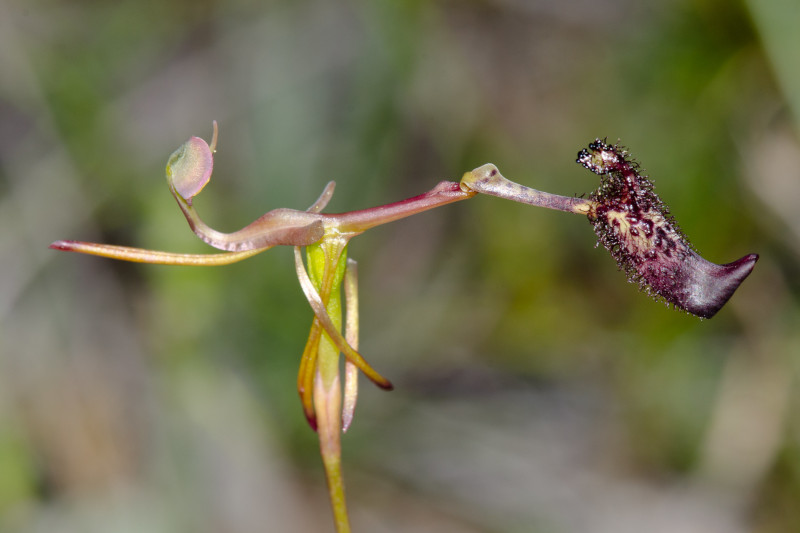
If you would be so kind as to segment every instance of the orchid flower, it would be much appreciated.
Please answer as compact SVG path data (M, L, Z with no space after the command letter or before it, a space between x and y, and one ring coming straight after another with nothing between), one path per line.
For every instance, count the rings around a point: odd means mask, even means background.
M464 174L460 182L443 181L424 194L391 204L339 214L322 213L334 193L334 182L329 182L318 199L305 211L283 208L271 210L247 226L233 233L221 233L204 224L191 202L210 181L218 135L215 121L211 143L193 136L170 156L166 169L167 184L191 228L200 239L223 252L211 254L182 254L121 246L73 241L55 241L50 248L137 262L172 265L216 266L237 262L279 245L294 246L296 271L300 285L315 315L301 359L297 385L305 417L318 435L337 532L350 532L341 467L341 435L351 424L356 403L359 371L382 389L392 390L392 383L370 366L358 351L358 313L357 264L346 256L349 240L371 228L483 193L531 205L586 215L592 223L600 240L629 276L649 292L693 314L708 318L718 311L752 269L758 256L750 255L724 266L707 262L692 250L648 182L626 157L626 152L597 140L579 154L579 162L604 177L599 190L586 199L566 197L538 191L506 180L491 163ZM344 382L339 371L339 354L345 357ZM346 313L343 334L343 309ZM302 248L307 249L304 263Z

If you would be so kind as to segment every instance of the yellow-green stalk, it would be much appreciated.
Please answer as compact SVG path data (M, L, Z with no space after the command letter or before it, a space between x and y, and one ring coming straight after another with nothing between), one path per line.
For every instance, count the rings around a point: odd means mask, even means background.
M350 528L345 498L341 466L342 396L339 368L340 351L327 332L323 331L319 338L315 368L313 372L313 402L321 453L326 473L328 488L336 526L339 533L349 532ZM323 238L319 243L306 247L309 278L318 292L329 317L337 330L341 332L342 320L342 284L347 263L346 251L347 239L334 235Z

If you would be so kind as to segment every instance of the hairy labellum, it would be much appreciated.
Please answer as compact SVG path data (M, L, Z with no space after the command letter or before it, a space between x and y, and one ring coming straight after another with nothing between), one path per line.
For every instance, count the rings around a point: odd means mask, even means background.
M708 318L714 315L727 301L752 270L758 258L757 254L750 254L732 263L719 265L707 261L695 252L670 215L666 206L653 190L653 184L639 172L639 165L628 159L628 152L598 139L579 152L577 162L602 177L601 186L589 197L594 203L588 214L600 243L608 250L631 281L638 283L643 290L697 316Z

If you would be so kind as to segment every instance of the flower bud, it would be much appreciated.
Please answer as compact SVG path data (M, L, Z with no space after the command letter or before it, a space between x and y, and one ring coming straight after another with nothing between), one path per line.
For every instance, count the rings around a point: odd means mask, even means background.
M612 146L598 139L579 152L577 162L602 177L601 185L590 197L594 204L587 215L600 242L611 254L631 282L635 282L647 293L699 317L710 318L725 304L744 279L750 274L758 258L754 253L728 264L718 265L707 261L695 252L662 201L654 191L652 182L640 173L638 164L630 160L628 152L617 145Z

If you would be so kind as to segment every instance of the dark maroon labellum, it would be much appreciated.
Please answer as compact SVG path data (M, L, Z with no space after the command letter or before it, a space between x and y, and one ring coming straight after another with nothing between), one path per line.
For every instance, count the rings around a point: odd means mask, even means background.
M667 207L653 190L652 182L640 173L638 164L630 160L628 152L618 145L612 146L598 139L579 152L577 162L602 177L601 185L589 198L595 203L588 215L601 244L608 250L631 281L637 283L646 292L692 314L709 319L725 304L744 279L750 274L758 258L757 254L750 254L732 263L719 265L707 261L694 251L670 214Z

